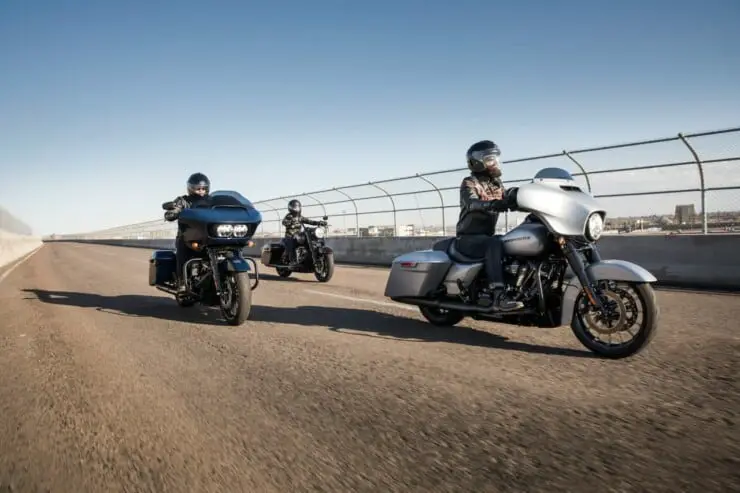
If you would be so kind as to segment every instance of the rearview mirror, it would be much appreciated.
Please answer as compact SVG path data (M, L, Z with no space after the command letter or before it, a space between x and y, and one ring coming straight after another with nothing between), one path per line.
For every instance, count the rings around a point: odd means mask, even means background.
M168 211L173 210L175 209L175 205L173 201L167 201L169 202L164 202L162 205L162 209Z

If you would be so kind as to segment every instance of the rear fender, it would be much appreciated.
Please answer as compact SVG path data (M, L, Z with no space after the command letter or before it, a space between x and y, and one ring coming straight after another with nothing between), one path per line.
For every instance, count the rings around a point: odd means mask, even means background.
M619 260L603 260L587 266L586 271L596 281L603 280L607 280L638 283L652 283L657 281L657 278L647 270L636 264L627 261ZM561 325L570 325L574 316L575 304L579 294L582 290L582 286L577 276L573 275L572 277L564 281L561 317Z

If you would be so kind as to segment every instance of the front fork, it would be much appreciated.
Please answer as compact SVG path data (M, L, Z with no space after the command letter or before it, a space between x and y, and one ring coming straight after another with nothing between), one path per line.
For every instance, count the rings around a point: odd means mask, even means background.
M583 290L590 303L594 306L607 318L609 311L594 288L597 284L596 280L590 275L582 258L571 242L561 237L558 242L563 252L571 267L581 283ZM591 262L599 262L602 258L594 245L590 250Z
M218 266L218 253L212 250L209 250L209 257L211 264L214 286L217 294L221 299L221 283L220 274Z

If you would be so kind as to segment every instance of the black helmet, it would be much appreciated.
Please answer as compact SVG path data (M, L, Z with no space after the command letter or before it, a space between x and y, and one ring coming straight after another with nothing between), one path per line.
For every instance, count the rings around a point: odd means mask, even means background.
M288 204L288 208L289 212L295 215L297 215L301 213L302 206L300 201L296 199L292 199Z
M474 143L468 150L466 155L468 168L474 173L484 173L488 174L492 177L501 177L501 172L499 158L501 153L499 147L493 142L489 140L484 140Z
M210 192L210 181L206 175L202 173L194 173L188 178L187 183L187 190L189 195L207 196ZM196 193L200 191L206 192L202 195Z

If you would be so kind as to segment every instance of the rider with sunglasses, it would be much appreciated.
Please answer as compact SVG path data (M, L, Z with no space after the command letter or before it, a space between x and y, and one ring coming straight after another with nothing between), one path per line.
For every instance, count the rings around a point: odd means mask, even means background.
M192 207L195 202L203 199L209 195L210 187L210 181L206 175L202 173L194 173L188 179L186 183L188 194L178 197L174 200L175 208L169 211L166 211L164 216L166 221L175 221L179 216L180 212L184 209ZM186 291L183 273L183 269L185 264L193 255L192 251L186 247L179 226L176 241L176 255L178 286L178 292L181 293Z

